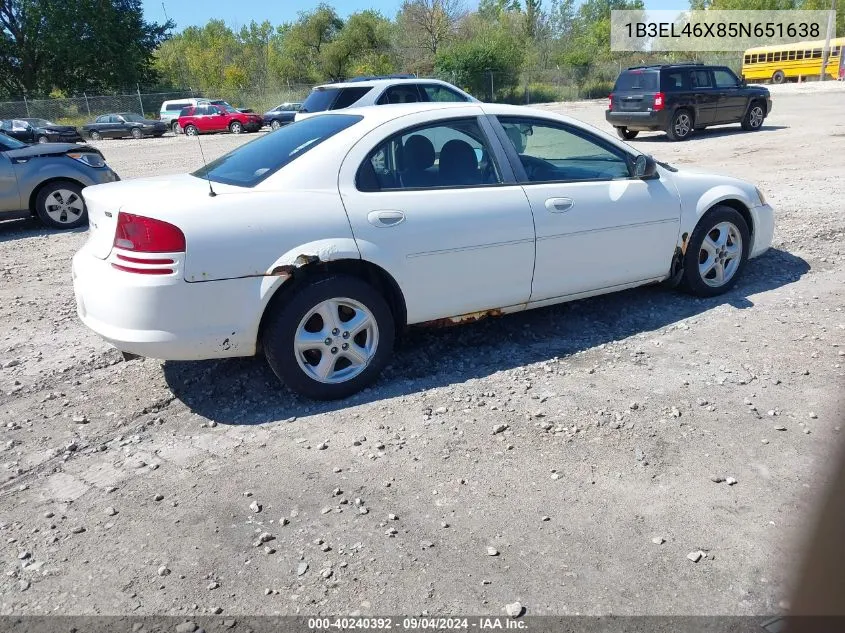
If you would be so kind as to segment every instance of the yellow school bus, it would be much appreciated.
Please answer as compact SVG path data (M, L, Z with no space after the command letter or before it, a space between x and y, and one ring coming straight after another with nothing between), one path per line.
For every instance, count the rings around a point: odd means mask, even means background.
M744 52L741 73L744 78L749 81L769 80L773 83L779 84L789 79L797 79L801 77L818 77L821 73L821 67L825 40L820 40L773 46L751 48ZM842 50L845 45L845 37L830 39L830 52L825 73L834 79L839 78L842 58Z

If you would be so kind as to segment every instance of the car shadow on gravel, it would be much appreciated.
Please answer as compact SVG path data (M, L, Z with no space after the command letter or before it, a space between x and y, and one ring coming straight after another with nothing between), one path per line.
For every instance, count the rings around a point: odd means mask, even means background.
M0 243L9 242L17 240L49 235L78 232L84 232L88 230L87 225L74 229L67 230L53 229L47 227L42 224L38 218L30 216L12 217L8 219L0 219Z
M263 358L227 359L218 361L180 362L171 361L164 364L165 378L174 395L194 412L220 424L253 425L350 408L365 403L489 376L497 372L569 355L640 333L656 330L726 304L742 310L753 307L751 296L795 282L811 269L806 261L783 250L772 249L764 255L751 261L735 288L721 297L701 299L659 286L646 287L480 321L476 323L441 329L411 328L397 349L391 363L374 386L348 399L332 402L316 402L300 397L281 386Z
M687 141L698 139L707 139L751 133L739 127L718 127L694 131ZM670 143L672 142L665 133L653 133L647 132L648 136L642 136L638 135L633 142L663 142ZM756 131L756 133L771 132L789 128L789 126L779 125L764 125Z

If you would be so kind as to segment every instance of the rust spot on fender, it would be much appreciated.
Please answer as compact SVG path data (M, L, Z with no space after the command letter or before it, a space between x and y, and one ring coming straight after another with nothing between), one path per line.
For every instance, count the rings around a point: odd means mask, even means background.
M296 269L306 265L320 261L319 257L315 255L304 254L300 254L294 260L293 264L276 266L269 274L269 276L280 276L292 274Z
M685 255L686 249L688 244L689 234L685 232L685 233L682 234L682 238L681 253Z
M456 316L432 320L418 324L423 327L431 327L435 328L448 327L460 324L475 322L490 317L502 316L504 313L500 308L468 313Z

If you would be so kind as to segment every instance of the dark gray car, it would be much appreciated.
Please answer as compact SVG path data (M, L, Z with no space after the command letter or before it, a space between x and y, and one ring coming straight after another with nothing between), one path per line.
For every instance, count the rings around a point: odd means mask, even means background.
M45 225L55 228L70 229L83 225L88 222L87 211L81 192L84 187L120 180L118 175L107 165L103 156L98 150L90 146L64 143L55 143L28 145L8 136L0 135L0 218L33 214L38 216Z

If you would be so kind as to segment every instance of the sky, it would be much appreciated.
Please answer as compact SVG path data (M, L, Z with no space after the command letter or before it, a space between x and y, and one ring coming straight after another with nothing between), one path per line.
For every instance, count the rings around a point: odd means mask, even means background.
M142 0L146 19L157 22L164 22L165 15L176 22L177 30L193 25L203 25L210 19L222 19L234 29L247 24L252 20L259 22L268 20L275 25L294 20L299 11L313 9L320 0L272 0L268 1L254 0L242 3L230 0L213 0L206 2L198 2L189 0ZM373 9L392 19L397 12L402 0L328 0L342 17L363 9ZM650 10L685 9L689 6L687 0L645 0L645 7ZM469 9L478 5L476 0L467 0L466 4ZM550 0L546 0L543 4L550 4Z

